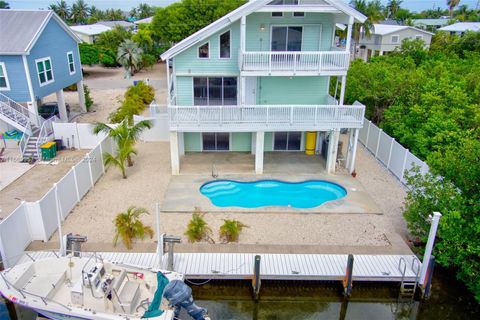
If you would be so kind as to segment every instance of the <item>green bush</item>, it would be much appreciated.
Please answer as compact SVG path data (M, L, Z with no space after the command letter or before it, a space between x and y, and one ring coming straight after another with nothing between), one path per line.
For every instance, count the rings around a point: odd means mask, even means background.
M242 230L248 226L237 220L231 220L225 219L223 224L220 228L219 232L220 236L220 238L227 242L234 242L238 241L239 236Z
M137 84L128 88L125 94L125 98L127 99L136 96L141 99L144 103L145 104L149 105L154 98L155 94L155 90L144 82L142 81L138 81Z
M90 95L90 91L87 85L84 85L84 92L85 102L86 110L89 111L90 111L90 109L93 104L93 100Z
M81 64L86 65L93 65L99 63L99 50L95 45L86 43L80 43L79 45L79 49Z
M204 240L210 240L211 229L203 217L205 215L201 213L199 208L196 207L189 223L185 232L185 234L190 242L196 242Z
M117 67L118 65L114 52L108 49L103 49L101 50L100 51L100 62L103 66L108 67Z
M147 54L145 53L143 54L142 55L142 66L143 68L147 68L151 67L155 64L157 60L155 56L151 54Z
M127 119L129 124L133 124L133 116L141 113L151 102L154 98L155 93L153 87L150 86L141 81L139 81L136 86L130 86L127 90L124 95L124 100L121 101L121 105L116 111L112 112L109 116L109 120L113 123L117 123L121 122L125 119Z

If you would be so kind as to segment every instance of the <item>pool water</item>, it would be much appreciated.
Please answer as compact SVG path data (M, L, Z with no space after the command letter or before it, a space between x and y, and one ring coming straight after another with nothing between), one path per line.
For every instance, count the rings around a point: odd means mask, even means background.
M253 208L272 206L282 206L296 208L311 208L319 206L328 201L340 199L346 196L347 192L342 186L331 182L320 180L311 180L300 182L288 182L276 180L262 180L250 182L243 182L231 180L216 180L207 183L201 186L200 191L203 195L207 196L215 206L222 207L230 207Z

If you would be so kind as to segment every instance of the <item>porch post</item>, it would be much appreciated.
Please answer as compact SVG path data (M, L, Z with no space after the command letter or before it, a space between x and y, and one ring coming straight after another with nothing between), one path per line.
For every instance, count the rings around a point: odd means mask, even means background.
M354 135L349 138L353 139L353 143L351 151L350 148L348 154L347 159L347 166L349 173L353 172L355 168L355 164L356 154L358 142L359 133L359 129L357 128L358 129L354 129L353 134ZM350 146L350 141L349 143L349 148Z
M246 99L246 87L245 89L246 83L246 78L243 76L241 76L240 79L240 105L243 106L245 105Z
M58 105L59 112L59 116L62 122L68 122L68 116L67 114L65 102L63 89L56 91L56 97Z
M255 155L256 151L256 133L254 132L252 132L251 137L251 154L254 155Z
M166 59L165 64L166 68L167 82L167 105L170 105L171 100L171 96L170 87L171 89L170 76L169 59Z
M335 168L338 149L339 131L337 130L331 130L330 133L328 148L326 166L327 173L335 173Z
M341 81L341 87L339 103L340 106L343 106L344 102L345 91L346 87L346 76L342 76Z
M383 51L379 51L379 56L383 56L384 52Z
M263 174L264 151L264 133L263 131L260 131L256 132L256 141L255 150L256 148L255 155L255 170L256 174Z
M79 100L79 105L82 112L87 112L85 101L84 89L83 80L81 80L76 83L77 87L78 98Z
M172 175L179 175L179 152L178 137L178 133L175 131L170 131L170 147L171 165Z
M354 18L350 16L347 29L346 49L346 51L350 53L352 52L351 47L352 31L352 27L354 22ZM354 48L354 57L356 53L356 48ZM355 45L356 47L356 44Z

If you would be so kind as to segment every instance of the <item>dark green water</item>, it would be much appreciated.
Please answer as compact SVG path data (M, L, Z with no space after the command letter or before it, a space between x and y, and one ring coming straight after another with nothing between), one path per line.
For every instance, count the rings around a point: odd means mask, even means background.
M268 320L291 320L336 319L370 320L399 319L438 320L442 319L461 320L469 320L480 319L480 306L460 283L454 279L452 275L437 268L434 277L431 297L427 302L412 301L401 302L397 299L398 287L394 285L355 283L351 299L346 303L341 296L342 289L340 283L290 282L263 282L260 300L255 303L251 298L251 284L247 281L211 282L202 286L192 286L194 297L198 304L207 308L213 320L245 320L249 319ZM5 309L5 305L0 304L0 320L14 319ZM181 319L189 319L184 314Z

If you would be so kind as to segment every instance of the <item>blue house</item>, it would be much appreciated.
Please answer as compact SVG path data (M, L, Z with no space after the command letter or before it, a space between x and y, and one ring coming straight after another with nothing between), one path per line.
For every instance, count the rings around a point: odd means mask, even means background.
M82 76L78 45L81 41L70 29L52 10L0 10L0 132L13 127L25 133L21 146L23 153L27 152L27 145L36 145L47 137L42 137L42 127L49 125L46 121L38 115L38 107L44 97L55 93L59 107L59 114L60 120L66 122L68 118L63 91L65 87L77 84L80 108L85 111Z

